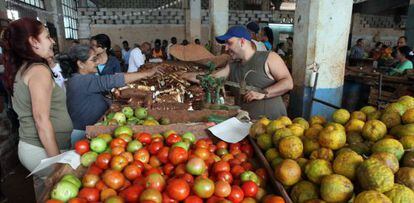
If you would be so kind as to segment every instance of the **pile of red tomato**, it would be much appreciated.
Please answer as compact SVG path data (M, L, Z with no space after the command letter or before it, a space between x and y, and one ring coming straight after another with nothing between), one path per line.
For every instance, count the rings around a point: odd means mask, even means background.
M100 153L81 179L82 185L77 197L69 200L70 203L93 202L106 202L110 203L127 202L164 203L185 202L185 203L218 202L248 203L253 202L279 203L285 201L280 197L273 195L267 195L263 188L268 176L263 168L255 169L249 160L253 155L253 148L247 140L232 144L220 141L215 144L210 138L195 140L194 136L190 133L185 136L180 136L173 131L166 133L153 135L146 133L139 133L129 136L119 136L106 140L108 147L104 152ZM89 140L81 140L76 145L75 150L81 155L90 151ZM128 143L137 140L142 146L128 149ZM49 200L50 203L56 200Z

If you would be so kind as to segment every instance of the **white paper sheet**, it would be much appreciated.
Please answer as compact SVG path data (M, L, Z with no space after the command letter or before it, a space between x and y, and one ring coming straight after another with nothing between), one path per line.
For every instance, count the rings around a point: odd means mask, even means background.
M249 130L252 124L250 123L246 123L239 121L237 118L233 117L219 124L209 128L209 131L214 135L224 141L231 143L236 143L240 141L245 138L249 134Z
M40 164L30 173L27 177L52 165L52 164L59 163L69 164L73 169L77 169L80 164L80 155L78 154L73 150L71 150L56 156L48 158L41 160Z

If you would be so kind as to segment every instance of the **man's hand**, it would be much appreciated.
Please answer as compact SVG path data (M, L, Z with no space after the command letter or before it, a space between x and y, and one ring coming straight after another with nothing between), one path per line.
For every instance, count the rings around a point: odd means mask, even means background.
M165 68L161 66L157 66L148 70L142 72L148 77L150 77L156 74L161 74L161 76L164 72L164 70Z
M245 94L244 98L245 102L250 102L256 100L261 100L265 98L265 94L253 91L250 91L246 94Z

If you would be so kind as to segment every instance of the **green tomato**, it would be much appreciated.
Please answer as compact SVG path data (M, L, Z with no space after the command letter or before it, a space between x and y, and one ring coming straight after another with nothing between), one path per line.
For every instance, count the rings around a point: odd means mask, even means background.
M240 176L240 177L242 181L242 182L251 181L255 182L256 184L260 184L258 183L260 182L258 177L254 172L250 171L247 171L243 172Z
M70 199L75 197L78 195L78 191L79 189L75 185L68 181L61 181L57 184L56 184L51 193L51 198L65 202L66 202Z
M190 132L187 132L183 134L182 137L183 140L188 140L192 145L196 140L196 138L194 134Z
M71 174L66 174L66 175L62 177L60 181L67 181L73 184L79 189L82 185L82 183L79 178L78 179L75 175Z
M91 139L90 147L92 151L99 153L104 152L107 147L107 142L103 139L98 137Z
M134 152L142 148L143 147L142 143L137 140L133 140L129 142L127 146L127 151L130 152Z
M122 113L127 117L125 118L130 118L134 116L134 110L130 107L123 107L122 109Z
M81 164L85 167L89 167L97 158L98 154L96 152L90 151L88 152L87 152L81 156Z

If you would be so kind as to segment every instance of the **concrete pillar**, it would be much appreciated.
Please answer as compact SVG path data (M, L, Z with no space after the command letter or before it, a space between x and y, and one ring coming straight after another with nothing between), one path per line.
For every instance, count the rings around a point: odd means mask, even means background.
M226 32L228 28L229 10L229 0L210 0L210 22L209 20L210 26L210 39L212 43L212 50L214 54L219 54L221 50L221 45L218 44L215 39L216 36L222 35Z
M0 19L7 19L7 13L6 4L5 0L0 0Z
M53 20L52 23L55 25L57 33L59 47L58 48L61 52L66 50L66 45L65 47L66 41L66 39L63 20L63 15L54 15L52 16ZM63 12L62 5L60 0L53 0L51 1L50 2L50 10L48 8L48 10L53 12L59 14L63 14Z
M295 86L291 94L289 109L291 116L296 116L321 115L329 118L334 109L317 102L313 102L313 106L310 110L311 94L311 90L310 79L313 72L305 68L313 63L319 64L319 77L315 97L319 99L341 107L342 94L347 47L352 15L353 0L326 0L322 1L314 0L298 0L295 14L295 18L293 54L293 70L292 74Z
M413 47L414 47L414 0L410 0L410 4L408 10L407 17L406 28L405 35L408 39L408 46Z
M86 0L79 0L78 3L78 8L87 8L88 6L88 1Z
M270 0L262 0L261 6L261 10L264 11L269 11L270 9Z
M185 13L186 31L185 35L187 40L191 43L193 43L196 38L200 39L201 37L201 0L187 0L188 2L187 6L188 5L185 9ZM183 2L186 3L186 1Z

